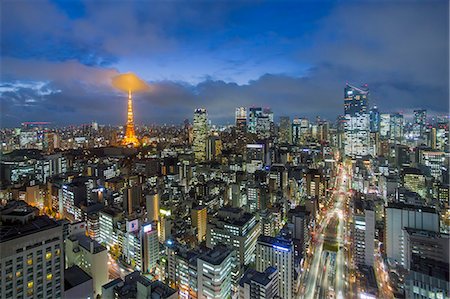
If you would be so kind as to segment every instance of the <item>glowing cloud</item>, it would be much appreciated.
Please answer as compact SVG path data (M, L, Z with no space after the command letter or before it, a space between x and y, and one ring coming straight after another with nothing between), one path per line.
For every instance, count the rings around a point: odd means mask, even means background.
M146 82L133 73L129 72L131 73L127 73L121 74L112 78L112 85L116 88L120 90L128 93L129 92L133 93L136 92L142 92L147 91L151 88L150 87Z

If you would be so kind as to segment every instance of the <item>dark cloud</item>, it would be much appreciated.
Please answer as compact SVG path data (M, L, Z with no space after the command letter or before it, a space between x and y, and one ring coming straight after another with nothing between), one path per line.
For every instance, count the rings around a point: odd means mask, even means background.
M119 124L125 122L126 104L124 95L111 88L111 78L122 72L133 71L150 82L152 92L135 95L136 118L139 123L181 123L184 118L191 118L195 107L206 107L214 123L228 123L232 121L235 107L259 105L272 107L276 115L309 116L321 115L333 121L343 110L343 87L347 81L356 84L368 83L371 90L371 104L377 104L381 111L405 111L423 107L434 113L446 113L448 109L448 64L449 38L447 1L386 1L378 2L366 1L332 4L328 10L320 10L327 2L311 5L290 3L287 8L276 4L238 3L228 6L223 3L197 2L180 6L179 2L120 2L114 3L89 1L83 2L75 9L61 9L61 5L43 1L6 1L2 6L1 41L2 47L0 96L2 107L2 125L11 126L26 120L47 120L62 124L86 122L94 120L104 123Z

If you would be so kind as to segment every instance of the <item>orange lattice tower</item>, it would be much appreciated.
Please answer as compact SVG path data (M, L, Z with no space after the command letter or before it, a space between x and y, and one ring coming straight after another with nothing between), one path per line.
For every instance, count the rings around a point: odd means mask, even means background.
M122 144L125 145L131 145L134 147L136 147L140 145L140 143L137 137L136 138L134 123L133 107L132 102L131 90L129 90L128 93L128 103L127 120L126 131L124 139L122 140Z

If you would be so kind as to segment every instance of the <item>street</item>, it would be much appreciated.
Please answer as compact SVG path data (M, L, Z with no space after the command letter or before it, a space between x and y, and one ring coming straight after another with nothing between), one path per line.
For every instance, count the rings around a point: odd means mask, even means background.
M312 254L308 256L305 263L306 267L304 275L301 279L300 284L304 286L300 291L297 298L344 298L344 294L347 294L349 289L347 280L348 274L348 257L346 244L345 240L347 235L346 228L345 202L348 196L348 177L345 168L340 166L335 185L337 187L332 194L333 207L327 209L326 213L317 226L315 243L311 245Z

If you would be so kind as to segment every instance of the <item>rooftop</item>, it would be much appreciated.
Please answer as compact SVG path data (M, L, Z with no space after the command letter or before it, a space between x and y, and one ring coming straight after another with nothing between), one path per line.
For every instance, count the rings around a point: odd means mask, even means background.
M93 279L93 278L79 267L75 265L73 266L68 268L64 270L64 290L67 290L77 286L86 282Z
M277 273L277 269L274 267L268 267L264 272L260 272L250 268L250 269L247 270L242 278L239 282L239 286L244 286L245 283L250 284L252 281L264 286L265 286L270 283L273 277L273 275Z
M212 249L203 254L199 256L199 260L200 259L213 265L219 265L229 256L232 251L233 250L225 246L218 245Z

